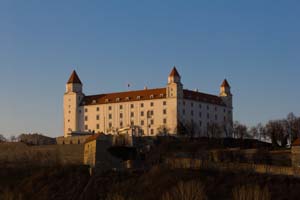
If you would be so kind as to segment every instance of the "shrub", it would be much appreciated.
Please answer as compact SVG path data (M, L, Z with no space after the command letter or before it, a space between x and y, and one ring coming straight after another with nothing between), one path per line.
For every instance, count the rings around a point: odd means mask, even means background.
M192 181L188 182L181 182L176 185L172 190L168 192L163 195L162 200L206 200L207 198L205 193L203 184L197 181Z
M271 198L270 192L269 191L267 187L262 188L258 185L249 185L247 186L239 186L233 189L233 200L270 200Z

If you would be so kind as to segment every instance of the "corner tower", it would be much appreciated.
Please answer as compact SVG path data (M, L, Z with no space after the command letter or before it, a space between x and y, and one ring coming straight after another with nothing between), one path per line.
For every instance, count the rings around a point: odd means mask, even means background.
M66 91L64 95L64 136L67 137L71 136L71 133L74 132L79 131L79 120L78 122L79 116L79 105L82 100L84 96L83 91L83 87L82 83L75 70L74 70L71 75L66 85Z
M168 83L166 89L166 94L168 111L167 113L168 127L172 132L176 133L178 129L178 121L179 123L181 117L180 114L180 105L182 105L183 97L183 86L181 82L181 77L177 70L175 66L174 66L171 72L168 77Z
M231 108L233 107L232 98L231 87L226 79L225 78L220 87L220 96L223 100L227 106L227 107Z
M183 98L183 86L181 82L181 77L177 70L175 66L174 66L168 78L167 93L167 98L179 98L179 99Z

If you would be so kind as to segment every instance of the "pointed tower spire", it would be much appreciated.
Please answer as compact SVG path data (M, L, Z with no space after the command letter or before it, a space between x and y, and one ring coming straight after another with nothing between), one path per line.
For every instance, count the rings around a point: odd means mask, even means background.
M82 84L81 80L80 79L75 70L74 69L67 83L70 84Z
M227 79L224 79L223 83L222 83L221 87L226 87L230 88L231 87L228 82Z
M176 66L174 66L169 76L170 77L181 77L176 68Z

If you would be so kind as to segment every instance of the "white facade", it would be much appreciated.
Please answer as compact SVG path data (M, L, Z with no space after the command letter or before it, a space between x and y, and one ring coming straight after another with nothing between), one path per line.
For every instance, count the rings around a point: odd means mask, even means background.
M220 96L216 96L183 89L180 76L175 67L168 78L168 84L165 88L151 89L89 96L83 94L81 82L75 70L68 81L64 98L64 137L71 136L71 132L77 132L114 133L125 127L138 127L142 136L153 136L157 135L162 127L168 129L170 133L175 134L178 130L179 124L192 125L195 132L195 136L206 136L208 131L209 124L218 124L228 135L232 130L232 123L233 119L232 112L232 97L229 84L225 79L220 90Z

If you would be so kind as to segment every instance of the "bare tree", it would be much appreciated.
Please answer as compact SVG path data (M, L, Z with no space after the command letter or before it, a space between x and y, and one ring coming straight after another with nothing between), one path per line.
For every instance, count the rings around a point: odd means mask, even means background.
M235 137L241 139L242 141L247 134L248 132L248 129L246 125L241 124L237 121L235 121L233 126L234 132Z
M185 124L181 121L179 119L178 124L176 130L176 132L178 135L185 136L187 135L187 128Z
M187 131L187 135L191 138L194 138L196 134L197 126L194 122L195 121L191 121L191 122L186 124L185 126Z
M288 134L285 128L285 121L281 120L272 120L274 121L269 121L266 126L266 130L267 134L271 139L273 146L279 147L277 146L284 146L287 144ZM280 145L279 144L280 141Z
M157 129L159 137L160 136L168 136L170 134L170 130L167 126L163 125L161 126Z
M251 137L255 139L259 138L259 131L257 126L253 126L252 128L251 126L249 133Z
M0 143L3 142L7 141L6 140L6 139L1 133L0 136Z
M215 138L219 138L221 136L222 132L222 128L216 123L212 123L208 125L207 130L210 137Z

